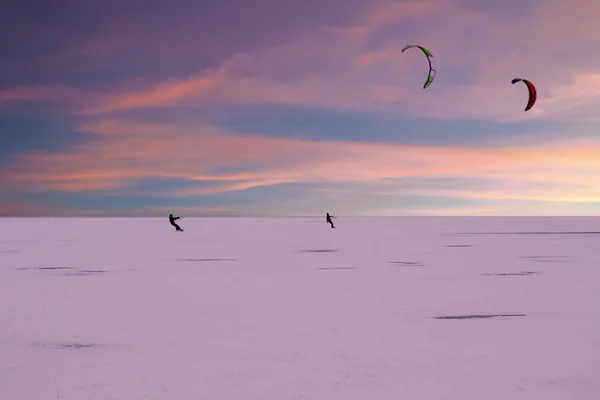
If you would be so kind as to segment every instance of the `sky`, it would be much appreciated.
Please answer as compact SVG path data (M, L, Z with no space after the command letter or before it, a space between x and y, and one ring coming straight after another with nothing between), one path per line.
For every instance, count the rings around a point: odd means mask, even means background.
M163 216L172 213L185 216L264 216L345 215L593 215L600 212L600 107L600 2L592 0L418 0L414 1L344 0L101 0L9 0L0 16L0 216ZM422 89L428 73L427 59L417 48L401 53L406 44L422 44L434 54L438 76L430 87ZM513 78L530 79L537 87L539 97L533 109L525 112L528 94L524 83L510 84Z

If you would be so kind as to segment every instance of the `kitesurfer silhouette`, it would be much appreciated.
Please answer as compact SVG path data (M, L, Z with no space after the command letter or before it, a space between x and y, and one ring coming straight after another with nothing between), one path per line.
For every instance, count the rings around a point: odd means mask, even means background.
M170 214L169 216L169 220L170 224L176 228L176 231L180 231L183 232L183 231L180 227L175 221L176 220L181 219L181 217L177 216L178 217L174 217L173 214Z
M335 218L335 216L332 216L328 213L327 212L326 218L327 224L328 222L331 226L331 228L335 228L335 227L332 221L332 218Z

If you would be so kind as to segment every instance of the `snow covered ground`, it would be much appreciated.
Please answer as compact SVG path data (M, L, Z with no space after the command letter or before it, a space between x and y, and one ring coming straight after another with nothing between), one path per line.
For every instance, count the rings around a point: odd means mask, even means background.
M600 399L600 218L336 218L336 229L329 228L323 218L242 219L182 219L183 234L175 232L165 219L0 219L0 400L126 400L149 399L172 400L439 400L596 400Z

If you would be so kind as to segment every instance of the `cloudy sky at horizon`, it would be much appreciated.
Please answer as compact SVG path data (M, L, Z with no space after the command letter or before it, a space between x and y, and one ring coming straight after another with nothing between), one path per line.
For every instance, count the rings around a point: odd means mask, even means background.
M10 0L0 16L0 216L158 216L166 214L242 216L321 215L328 211L338 215L591 215L600 212L600 27L600 2L591 0L505 0L497 3L477 0L299 0L136 0L72 1ZM418 51L399 51L408 43L423 44L435 54L437 79L426 91L422 87L428 72L425 56ZM538 87L538 102L526 113L527 89L522 83L511 85L512 78L528 78Z

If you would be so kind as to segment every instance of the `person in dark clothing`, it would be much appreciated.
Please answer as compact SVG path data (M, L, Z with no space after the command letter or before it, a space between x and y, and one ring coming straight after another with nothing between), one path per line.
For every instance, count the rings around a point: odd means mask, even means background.
M335 227L332 221L332 218L335 218L335 216L333 216L328 213L327 212L326 218L327 224L328 222L331 226L331 228L335 228Z
M169 221L171 225L175 227L176 231L180 231L183 232L183 231L179 225L175 222L177 220L182 218L178 216L174 218L173 214L170 214L169 217Z

